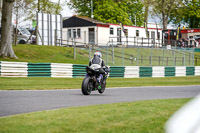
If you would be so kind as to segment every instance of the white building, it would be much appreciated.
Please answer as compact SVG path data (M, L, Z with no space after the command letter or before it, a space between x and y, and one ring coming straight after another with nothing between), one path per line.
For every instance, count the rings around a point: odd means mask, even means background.
M77 16L73 16L63 21L63 34L62 39L63 44L66 44L73 45L72 41L75 39L76 45L85 45L89 44L100 45L98 46L104 45L104 46L108 44L111 45L111 44L118 45L139 46L146 46L157 45L162 42L161 40L162 30L160 27L156 28L158 26L152 24L148 25L148 32L149 37L147 37L145 28L143 27L132 26L124 25L124 31L126 31L126 37L123 31L121 31L121 26L118 24L113 24L100 22L96 20L87 17Z

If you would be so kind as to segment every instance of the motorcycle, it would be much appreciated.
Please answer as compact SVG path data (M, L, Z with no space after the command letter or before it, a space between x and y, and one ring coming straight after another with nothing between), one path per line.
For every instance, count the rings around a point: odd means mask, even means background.
M82 84L81 90L82 90L83 95L91 95L89 94L93 91L99 90L97 91L101 94L105 91L106 85L106 81L108 74L111 70L108 67L102 68L96 64L93 64L93 65L89 67L88 65L86 68L86 76L83 81ZM104 71L101 70L103 69Z

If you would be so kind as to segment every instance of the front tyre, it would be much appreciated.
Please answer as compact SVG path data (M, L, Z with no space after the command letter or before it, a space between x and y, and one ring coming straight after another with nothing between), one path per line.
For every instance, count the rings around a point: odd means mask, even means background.
M91 78L90 77L86 77L85 79L84 77L84 81L83 79L81 90L82 88L82 93L85 95L90 95L91 92L93 87L93 82Z
M106 81L103 81L103 83L101 83L101 89L100 89L97 91L101 94L104 93L106 86Z

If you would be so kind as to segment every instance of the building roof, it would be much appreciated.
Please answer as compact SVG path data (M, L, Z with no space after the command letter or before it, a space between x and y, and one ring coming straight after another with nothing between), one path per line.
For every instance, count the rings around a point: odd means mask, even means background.
M86 16L82 16L74 15L74 17L80 18L91 22L97 24L103 24L107 25L107 24L97 20L90 18Z
M118 24L104 23L100 21L90 18L86 16L83 16L75 15L63 21L63 28L76 27L86 27L91 26L106 27L110 27L110 25L112 25L121 26ZM129 25L123 25L126 27L142 28L143 28L145 27L141 27ZM148 26L150 26L150 27L147 28L149 29L157 29L155 26L157 25L155 23L155 25L153 28L152 26L153 24L151 23L151 27L149 24ZM159 30L162 30L159 26L158 29Z
M104 23L88 17L84 16L81 16L75 15L63 21L63 28L72 27L81 27L92 26L96 26L109 27L109 24Z

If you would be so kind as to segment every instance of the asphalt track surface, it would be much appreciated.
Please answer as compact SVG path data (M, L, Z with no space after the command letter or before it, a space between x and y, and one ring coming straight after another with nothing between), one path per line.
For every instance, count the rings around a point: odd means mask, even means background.
M88 96L82 95L81 91L80 89L70 90L30 90L8 91L0 91L0 117L25 113L33 112L37 111L50 110L69 107L82 106L93 105L104 104L115 103L135 101L144 100L160 99L181 98L191 98L197 96L200 92L200 85L192 86L171 86L165 87L167 86L161 87L140 87L108 88L103 94L99 94L98 91L93 92Z

